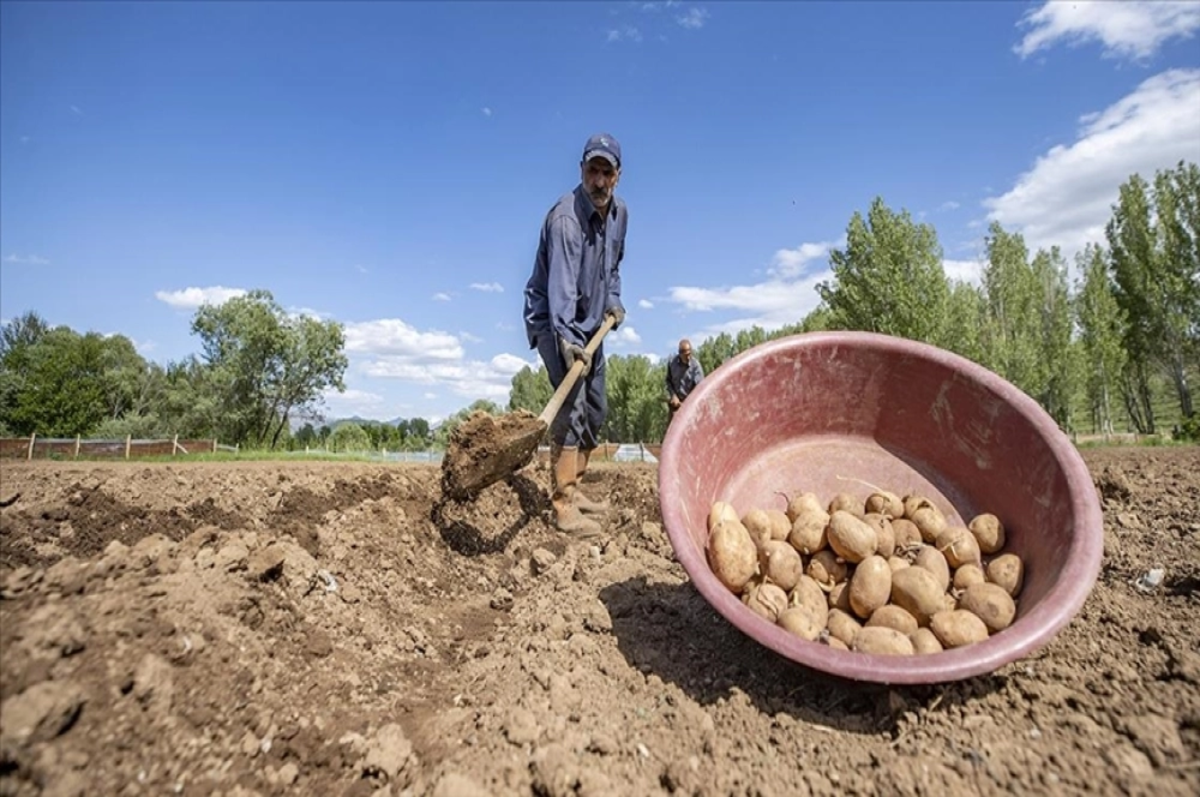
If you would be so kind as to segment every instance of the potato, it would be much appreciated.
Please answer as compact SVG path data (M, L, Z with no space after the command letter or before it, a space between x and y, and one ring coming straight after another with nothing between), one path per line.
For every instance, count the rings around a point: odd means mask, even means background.
M1016 608L1013 599L1003 587L990 583L978 583L968 587L959 600L959 607L970 612L980 618L986 626L989 632L994 633L1007 628L1014 620Z
M955 525L948 525L938 535L935 542L936 548L942 552L951 568L958 568L965 564L981 564L981 555L979 546L973 534L966 527Z
M921 508L927 506L933 507L932 502L922 495L914 493L906 494L902 499L904 509L904 517L911 520L916 511Z
M883 626L863 627L855 636L850 649L859 652L880 655L913 655L914 651L913 644L907 636L897 630Z
M888 602L891 591L892 572L885 559L877 554L873 554L863 559L857 566L849 582L849 602L854 614L863 619L868 619L874 611Z
M988 629L982 620L971 612L961 609L935 613L929 622L929 628L945 648L956 648L982 641L988 638Z
M955 590L960 592L965 590L973 584L986 582L986 578L983 570L979 565L973 564L967 564L956 569L952 581L952 585Z
M941 653L944 649L934 633L928 628L918 628L915 632L909 635L909 637L913 644L915 653L919 655L937 653Z
M743 596L743 602L756 614L772 623L776 622L779 614L787 608L788 602L786 593L778 586L768 581L752 582L749 588Z
M788 499L786 514L790 522L794 523L797 518L806 514L819 513L825 513L825 509L816 495L810 492L805 492Z
M863 503L848 493L837 493L831 500L827 508L827 512L831 515L837 510L846 511L857 517L861 517L863 513Z
M740 521L738 514L730 503L722 501L713 502L707 521L707 528L711 532L716 525L722 520L730 519Z
M944 555L935 547L928 545L922 545L918 551L913 562L914 566L923 568L935 575L942 592L949 588L951 577L949 565Z
M892 602L912 614L920 626L928 625L931 616L943 609L942 599L945 594L935 575L926 569L914 566L892 573Z
M778 625L793 634L809 641L815 641L824 629L824 623L823 618L819 620L813 613L810 608L804 605L792 605L780 613L776 621Z
M829 636L823 640L827 646L836 649L846 651L850 650L849 646L836 637Z
M989 582L999 585L1014 598L1018 595L1023 585L1023 563L1019 556L1013 553L1005 553L990 561L986 568L986 575Z
M968 528L974 536L982 553L991 554L998 552L1003 548L1006 540L1005 528L997 516L990 513L983 513L974 517L969 524Z
M860 623L850 614L839 609L831 609L827 615L826 626L831 636L840 640L848 646L852 644L855 637L862 627Z
M839 582L846 578L847 566L844 562L838 560L837 556L832 550L824 549L814 554L810 560L805 573L814 579L823 590L829 591Z
M811 555L827 547L827 535L826 530L829 520L829 514L819 506L815 508L805 508L793 521L788 536L788 540L793 547L802 554Z
M792 522L783 510L773 509L767 509L765 512L770 522L770 529L771 539L782 541L788 538L792 526Z
M759 551L763 551L766 543L772 539L772 523L766 511L759 508L752 508L741 517L741 524L746 528Z
M724 518L714 527L709 537L706 553L709 564L719 581L734 593L739 595L750 580L758 571L758 552L749 532L739 520Z
M822 629L825 625L829 609L825 592L812 577L802 574L791 594L789 602L792 606L799 605L807 607L819 620Z
M864 506L865 513L876 513L884 515L890 519L904 517L904 504L900 497L894 493L884 490L879 490L869 495Z
M760 550L759 559L760 571L783 590L788 591L793 589L804 570L804 564L800 555L788 542L779 540L770 540Z
M861 519L844 510L837 510L831 514L827 534L830 547L845 561L856 564L875 552L878 546L877 534L873 528Z
M923 500L912 513L905 516L916 525L921 534L923 541L931 543L935 541L938 535L945 527L947 522L943 514L931 503Z
M875 530L877 538L876 552L886 558L892 555L895 551L895 535L891 521L887 516L877 513L866 513L862 519Z
M903 608L893 604L886 604L875 610L865 624L864 627L882 626L892 628L908 636L917 632L918 624L915 618Z
M896 518L890 521L893 529L895 550L899 551L914 545L921 544L923 540L920 530L912 521L906 518Z
M909 561L899 556L893 555L887 559L889 566L893 572L911 566Z
M828 595L828 607L840 609L849 613L853 613L849 598L850 581L842 581L834 586L830 591Z

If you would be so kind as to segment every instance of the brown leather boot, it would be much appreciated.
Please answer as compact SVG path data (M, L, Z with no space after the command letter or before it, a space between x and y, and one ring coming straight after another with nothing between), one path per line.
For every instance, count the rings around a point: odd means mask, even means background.
M574 503L583 513L601 513L606 512L611 508L608 501L594 501L583 493L581 488L577 486L574 495ZM579 448L578 453L578 459L577 480L578 484L582 484L583 476L587 469L591 453L595 449L587 449Z
M568 447L554 445L551 450L552 468L554 483L552 502L556 517L556 528L580 539L589 539L601 535L601 527L594 520L584 517L575 502L578 476L578 448L574 446Z

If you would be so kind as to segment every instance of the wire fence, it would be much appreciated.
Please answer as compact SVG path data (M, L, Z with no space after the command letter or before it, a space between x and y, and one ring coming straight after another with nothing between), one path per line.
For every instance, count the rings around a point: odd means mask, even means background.
M180 439L177 435L169 439L141 439L132 437L100 439L40 437L35 434L28 437L0 438L0 459L61 459L96 458L125 459L153 456L184 456L223 452L238 453L240 447L221 444L217 439Z
M82 438L40 437L35 434L28 437L0 438L0 459L10 460L129 459L148 457L186 457L195 455L220 453L249 456L263 453L221 443L216 439L182 439L176 436L169 439L111 438ZM302 449L267 451L271 457L292 458L314 457L389 462L440 464L446 452L439 450L333 450L323 447L306 447ZM638 443L628 444L606 443L599 446L591 453L592 461L657 463L662 446ZM535 456L541 461L549 462L550 452L548 446L541 446Z

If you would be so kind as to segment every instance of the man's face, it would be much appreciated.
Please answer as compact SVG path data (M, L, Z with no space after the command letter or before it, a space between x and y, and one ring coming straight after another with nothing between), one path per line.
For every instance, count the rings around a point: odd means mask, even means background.
M620 172L604 157L597 156L583 164L581 168L581 176L582 182L594 206L599 210L603 211L608 207L620 177Z
M690 361L692 353L692 348L688 345L680 347L678 351L681 360L684 364L688 364Z

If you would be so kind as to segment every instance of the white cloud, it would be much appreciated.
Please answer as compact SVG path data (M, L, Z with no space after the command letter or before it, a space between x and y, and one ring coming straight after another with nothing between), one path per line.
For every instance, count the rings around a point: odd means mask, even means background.
M247 291L243 289L229 288L221 286L215 286L206 288L192 287L176 291L157 291L154 297L177 309L196 309L205 304L220 305L232 298L245 295Z
M613 332L609 337L619 346L630 346L640 344L642 339L633 326L627 326L623 324L620 328Z
M20 136L20 143L24 145L29 143L32 140L30 136L26 135Z
M480 112L486 117L490 117L494 114L490 107L483 107Z
M607 41L611 42L624 41L641 42L643 39L643 35L637 27L629 25L625 25L622 29L610 29L607 34Z
M1151 179L1156 169L1171 168L1181 160L1194 160L1200 147L1200 69L1173 69L1145 80L1133 92L1102 111L1082 117L1076 142L1051 148L1002 195L983 200L990 220L998 221L1007 229L1022 232L1031 251L1058 244L1069 261L1089 242L1104 242L1104 226L1118 197L1118 189L1134 172Z
M959 260L943 259L943 271L948 279L966 282L977 286L981 285L982 270L985 264L979 260Z
M356 416L366 418L378 418L389 414L386 400L382 395L366 390L349 388L340 393L333 388L323 391L322 396L328 411L322 414L321 421Z
M689 29L698 29L703 27L710 16L709 12L705 9L697 7L691 7L682 15L677 17L677 21L680 26Z
M70 105L70 110L75 114L81 116L85 114L81 109L74 105Z
M499 283L494 282L490 283L472 283L468 286L474 290L485 292L503 292L503 288Z
M346 351L353 353L398 358L408 361L447 360L457 360L463 356L463 350L456 336L439 331L421 332L400 319L380 319L372 321L347 324L345 328Z
M36 255L26 255L10 254L4 258L4 262L22 265L50 265L50 260Z
M284 310L291 318L298 318L304 316L308 316L319 320L332 318L332 314L307 307L291 307Z
M806 266L810 263L827 257L831 249L844 245L844 236L840 241L807 242L794 249L781 249L776 251L773 257L772 266L768 269L768 273L784 279L800 276L804 271Z
M431 392L427 392L423 394L423 398L433 400L438 398L438 394Z
M461 340L472 343L478 343L483 342L483 338L474 335L468 332L462 331L458 334Z
M511 388L511 377L526 365L536 369L537 360L527 361L514 355L500 354L487 361L476 361L425 363L415 362L396 357L381 358L364 366L364 373L370 377L393 378L419 384L445 386L454 393L463 397L498 399L507 397Z
M1022 59L1061 42L1074 46L1093 41L1100 41L1104 46L1104 57L1124 57L1141 60L1153 55L1165 42L1174 38L1189 39L1200 26L1200 3L1193 0L1156 0L1148 2L1129 2L1073 0L1067 2L1047 2L1039 8L1028 11L1017 24L1030 29L1013 49Z
M644 299L640 299L637 304L639 308L644 309L651 309L655 306L651 301Z
M943 203L939 206L938 211L944 212L947 211L951 211L959 208L961 203L951 200Z
M365 274L369 273L368 269L364 266L360 264L357 264L353 267L360 273Z
M669 300L682 307L685 312L709 313L722 311L738 313L738 317L717 322L687 336L698 342L708 336L726 332L733 334L756 325L768 331L800 321L820 304L820 298L815 289L818 283L831 279L832 273L826 261L831 250L845 245L845 235L836 241L806 242L793 249L780 249L774 253L766 281L755 284L713 288L689 286L673 286L669 292ZM820 267L813 267L817 262L824 262Z
M448 302L452 300L449 294L442 292L438 292L433 295L431 299L438 301L443 301Z

